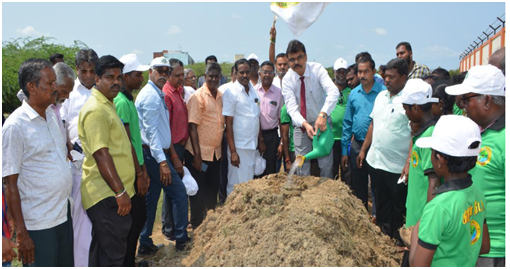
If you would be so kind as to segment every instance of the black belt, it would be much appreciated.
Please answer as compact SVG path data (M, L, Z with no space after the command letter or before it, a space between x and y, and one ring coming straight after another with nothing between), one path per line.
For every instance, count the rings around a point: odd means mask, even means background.
M277 132L278 128L279 127L275 127L275 128L267 130L262 130L262 134L269 134L275 132Z
M150 150L150 147L148 145L142 144L142 148L149 150ZM170 152L170 150L168 149L163 149L163 150L165 154L169 154Z

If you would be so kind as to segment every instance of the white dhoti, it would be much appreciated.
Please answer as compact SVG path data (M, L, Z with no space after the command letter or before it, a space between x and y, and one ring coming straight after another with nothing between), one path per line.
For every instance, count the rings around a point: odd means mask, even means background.
M78 169L70 162L71 169L73 177L72 197L74 201L72 215L74 239L74 263L75 267L88 267L89 257L89 252L92 236L91 234L92 230L92 224L87 214L82 205L81 190L82 169Z
M231 164L231 156L230 149L227 150L228 160L228 172L227 195L228 195L233 191L234 185L239 184L245 182L254 178L255 164L255 159L257 155L257 149L236 149L238 155L240 160L239 169Z

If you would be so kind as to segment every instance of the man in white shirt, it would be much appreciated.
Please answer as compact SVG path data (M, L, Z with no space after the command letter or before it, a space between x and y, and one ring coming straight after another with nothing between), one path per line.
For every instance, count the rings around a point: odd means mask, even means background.
M76 55L75 61L76 65L77 78L75 82L73 91L69 94L69 99L64 102L60 110L61 117L65 122L65 126L67 130L68 150L75 149L82 154L81 143L78 136L78 120L80 111L82 107L91 95L91 90L95 84L94 75L95 77L95 67L98 57L95 51L91 49L81 49ZM74 201L73 210L74 244L75 266L82 267L87 267L89 259L89 251L92 238L92 224L82 205L81 192L82 164L84 160L76 160L69 162L73 176L72 195Z
M325 68L319 63L307 62L307 58L305 46L299 40L293 40L289 42L286 54L291 68L284 77L282 84L283 86L282 91L287 110L295 126L299 126L294 128L294 141L296 156L300 155L304 155L313 150L312 145L312 139L319 129L323 132L326 128L327 124L331 122L330 116L339 98L339 91L329 76ZM332 172L333 158L332 152L326 156L318 159L321 177L333 178ZM297 174L304 175L310 175L310 160L306 160Z
M228 173L227 196L233 191L234 185L253 179L255 166L255 159L257 152L257 148L261 153L265 152L265 147L260 130L260 122L259 118L260 112L259 103L259 99L255 89L251 86L249 77L250 71L250 63L245 59L241 59L235 62L236 78L236 82L229 88L225 92L223 96L223 113L226 123L228 147L227 153L230 162L228 168Z
M56 75L50 62L42 59L29 59L22 64L18 72L20 85L27 98L7 119L2 129L2 171L7 201L17 235L18 251L24 265L43 266L53 267L60 266L73 267L73 230L70 205L72 177L71 172L66 162L67 152L57 121L56 115L49 106L54 103L58 94L56 86Z
M247 59L250 65L250 73L249 77L250 83L253 88L257 89L259 88L261 83L259 75L259 59L257 55L253 53L247 57Z

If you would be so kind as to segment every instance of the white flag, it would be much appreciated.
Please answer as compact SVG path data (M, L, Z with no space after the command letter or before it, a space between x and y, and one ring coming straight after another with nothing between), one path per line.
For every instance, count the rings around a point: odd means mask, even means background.
M287 23L288 27L295 36L299 36L309 27L314 23L323 11L328 3L312 2L272 2L270 5L270 9L280 18Z

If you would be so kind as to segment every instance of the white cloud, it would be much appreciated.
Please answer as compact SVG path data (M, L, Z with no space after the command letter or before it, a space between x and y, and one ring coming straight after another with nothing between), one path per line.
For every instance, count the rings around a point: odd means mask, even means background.
M360 48L365 48L365 44L361 44L357 46Z
M138 54L143 54L143 51L142 51L138 49L135 49L133 50L129 53L134 54L140 55Z
M230 16L234 19L242 19L242 16L238 14L233 14Z
M344 46L339 45L335 45L336 48L342 50L346 49L345 48Z
M445 46L433 45L435 46L431 46L424 48L424 52L430 56L434 56L437 58L457 57L463 52L457 51L455 51Z
M383 28L376 28L372 30L378 35L381 36L383 36L387 34L387 31Z
M177 34L182 32L180 28L178 26L172 25L171 25L167 31L166 35L172 35Z
M20 33L21 35L28 36L49 36L52 34L48 33L43 33L38 31L32 26L26 26L25 28L21 29L16 29L16 32Z

